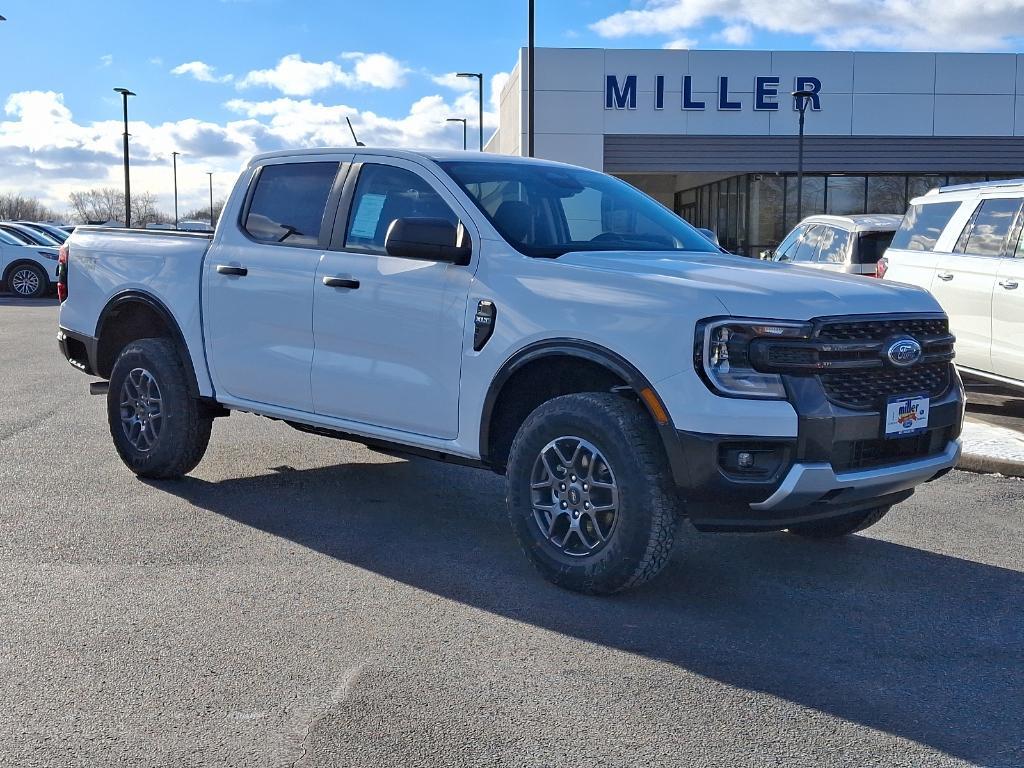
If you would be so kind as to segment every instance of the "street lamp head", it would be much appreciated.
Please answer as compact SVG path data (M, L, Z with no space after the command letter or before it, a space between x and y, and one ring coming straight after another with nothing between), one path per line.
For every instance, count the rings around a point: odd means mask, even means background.
M452 122L462 122L464 123L468 120L465 118L456 118L450 117L445 119L447 120L445 121Z
M482 73L461 72L456 73L457 77L470 78L478 78L482 79L483 76Z
M113 89L114 91L119 93L126 97L131 96L135 96L136 94L128 89L122 87L118 87Z

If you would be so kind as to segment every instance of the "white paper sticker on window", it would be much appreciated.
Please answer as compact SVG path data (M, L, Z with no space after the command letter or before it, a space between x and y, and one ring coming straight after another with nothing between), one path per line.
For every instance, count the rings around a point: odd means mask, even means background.
M378 194L365 194L361 197L350 228L349 237L371 239L375 236L380 216L386 199L386 195Z

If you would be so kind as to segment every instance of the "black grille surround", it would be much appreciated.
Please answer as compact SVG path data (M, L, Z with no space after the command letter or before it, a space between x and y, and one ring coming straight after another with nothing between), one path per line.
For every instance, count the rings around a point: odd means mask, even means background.
M855 410L883 410L888 397L903 395L923 395L938 399L948 392L954 380L952 369L954 337L949 333L948 320L944 315L915 315L822 318L812 321L813 330L809 339L755 339L750 346L751 361L756 370L798 376L817 376L829 401L842 407ZM916 340L921 346L923 354L917 363L905 367L898 366L887 360L886 351L894 341L908 338Z

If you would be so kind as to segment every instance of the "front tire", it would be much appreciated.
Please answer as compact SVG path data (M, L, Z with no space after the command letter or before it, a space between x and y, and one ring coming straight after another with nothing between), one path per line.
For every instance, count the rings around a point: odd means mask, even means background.
M790 533L807 538L818 539L840 538L866 529L880 521L890 510L891 506L883 506L866 510L847 516L804 523L793 526L788 529Z
M48 292L50 285L45 271L34 264L20 264L12 269L8 277L8 287L11 292L22 298L41 298Z
M669 560L673 545L678 508L664 451L651 419L637 403L612 393L585 393L560 396L541 405L524 422L513 441L507 472L507 506L512 527L527 556L546 579L566 589L589 594L610 594L642 584L657 575Z
M212 419L202 415L198 401L190 395L186 371L176 347L168 339L152 338L131 342L121 351L111 374L107 398L108 419L111 435L117 451L125 465L138 476L155 479L172 479L182 477L197 465L205 453L211 433Z

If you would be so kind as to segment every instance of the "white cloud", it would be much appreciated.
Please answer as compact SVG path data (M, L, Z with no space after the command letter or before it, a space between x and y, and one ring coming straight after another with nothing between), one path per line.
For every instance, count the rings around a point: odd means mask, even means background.
M352 87L367 86L389 90L403 85L408 71L394 57L381 53L366 54L359 52L344 53L342 58L353 62L353 71L347 71L335 61L315 62L305 60L297 53L284 56L274 68L251 71L237 83L241 89L257 86L271 87L288 96L308 96L318 91L337 85Z
M171 70L171 74L178 75L190 75L198 81L212 83L224 83L229 82L233 79L233 75L229 74L218 76L215 73L215 68L208 64L201 61L192 61L178 65Z
M831 49L990 50L1010 48L1024 33L1024 0L992 0L976 3L956 2L951 0L743 0L641 0L636 8L609 15L590 26L602 37L617 38L633 35L655 35L674 36L710 21L722 21L728 26L721 33L724 39L729 27L741 27L777 33L808 35L818 46Z
M100 56L100 67L105 68L110 67L113 63L114 58L112 54L107 54Z
M730 45L737 46L742 46L749 45L753 39L753 32L750 26L746 24L733 24L725 27L715 37Z
M431 76L431 80L437 84L455 91L466 92L475 91L478 87L476 78L458 77L457 72L450 72L442 75Z
M149 63L156 66L163 66L164 62L162 58L158 56L155 56L148 59Z
M695 38L682 37L665 42L662 47L666 49L672 49L687 50L697 47L698 42Z

